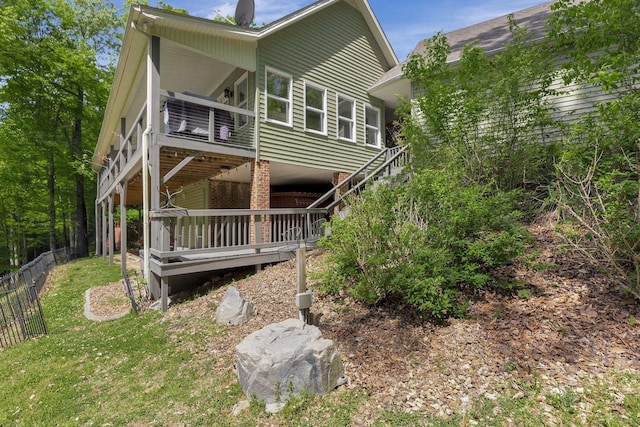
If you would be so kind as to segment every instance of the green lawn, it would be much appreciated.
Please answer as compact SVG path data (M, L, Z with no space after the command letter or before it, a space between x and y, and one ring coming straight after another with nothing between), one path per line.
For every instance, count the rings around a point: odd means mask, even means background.
M477 402L468 414L455 414L449 419L430 418L368 407L367 392L342 389L323 397L305 396L291 402L277 415L265 414L263 405L256 402L237 416L232 415L233 406L245 398L231 368L233 360L219 361L226 369L215 371L212 367L215 361L196 355L202 344L229 330L198 319L181 319L181 322L193 322L192 333L182 341L169 339L175 323L166 321L160 313L148 311L139 316L131 314L117 321L94 323L83 316L84 292L87 288L106 284L119 279L119 267L106 267L102 259L91 257L61 267L57 270L54 283L42 301L50 334L0 351L0 426L94 425L221 426L227 425L342 426L361 421L365 415L373 425L435 425L439 426L476 425L607 425L611 426L640 425L639 377L619 374L616 378L616 390L595 383L581 395L569 394L544 397L534 381L521 385L526 394L514 400L508 391L496 401ZM590 417L579 417L579 406L591 405ZM188 341L199 345L181 345Z

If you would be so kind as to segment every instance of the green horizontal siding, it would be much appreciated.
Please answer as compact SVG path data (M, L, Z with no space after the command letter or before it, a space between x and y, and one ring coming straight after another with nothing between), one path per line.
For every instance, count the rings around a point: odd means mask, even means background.
M344 2L339 2L261 41L258 50L258 70L256 74L260 92L260 134L259 151L261 160L266 160L336 171L353 171L373 156L378 150L364 145L364 104L371 104L381 109L381 139L384 140L384 109L381 101L369 97L367 91L389 67L360 12ZM265 122L265 102L264 89L265 66L293 76L293 128ZM327 136L304 132L304 82L327 88ZM356 143L341 141L337 139L336 93L356 99Z
M183 189L182 193L178 194L173 201L174 205L187 209L208 209L209 189L209 181L205 179L189 185L186 185Z
M207 54L214 58L219 59L246 70L253 71L256 69L256 44L252 42L230 39L222 37L212 37L209 35L168 28L161 27L153 32L159 37L169 39L200 52Z

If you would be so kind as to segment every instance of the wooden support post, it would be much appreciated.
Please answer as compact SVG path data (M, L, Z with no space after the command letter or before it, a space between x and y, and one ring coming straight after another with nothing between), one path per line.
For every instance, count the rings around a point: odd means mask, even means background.
M310 309L311 303L311 293L306 290L306 270L305 257L306 251L305 246L301 245L296 251L296 261L297 283L297 287L296 304L299 309L299 319L303 321L307 324L311 323Z
M101 255L101 226L102 228L101 220L101 216L100 205L96 199L95 204L95 225L96 223L95 230L95 256ZM98 192L95 194L99 194L99 190Z
M106 260L107 250L107 218L106 220L107 210L105 200L101 204L101 224L102 222L101 228L102 236L101 245L102 249L101 252L103 260Z
M262 220L261 222L262 216L260 215L253 215L254 225L254 230L253 243L256 244L262 243ZM262 264L256 264L256 273L262 271ZM256 247L255 252L260 254L261 249Z
M97 198L94 203L94 209L95 231L95 254L96 256L100 255L101 242L100 241L101 233L100 210ZM98 185L96 194L100 196L99 187L100 178L97 179Z
M111 193L108 197L108 210L109 224L108 235L109 243L108 241L109 261L110 266L114 265L114 253L115 247L114 249L115 243L114 229L113 208L113 196Z
M168 278L166 277L161 277L161 308L162 312L166 312L168 308L168 294L169 296Z
M127 264L126 260L127 256L127 230L126 207L125 203L126 201L126 196L128 185L126 182L120 185L120 228L121 234L120 238L121 250L121 265L122 271L126 272Z

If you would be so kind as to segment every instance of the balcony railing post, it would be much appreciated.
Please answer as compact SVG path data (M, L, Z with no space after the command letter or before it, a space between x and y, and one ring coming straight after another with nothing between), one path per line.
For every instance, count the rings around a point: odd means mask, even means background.
M209 114L208 131L209 133L208 137L208 141L211 142L215 141L215 139L217 135L215 135L215 113L213 108L209 108Z
M254 214L254 237L253 242L254 244L258 244L262 243L262 223L261 219L262 219L260 214L256 214L255 216Z

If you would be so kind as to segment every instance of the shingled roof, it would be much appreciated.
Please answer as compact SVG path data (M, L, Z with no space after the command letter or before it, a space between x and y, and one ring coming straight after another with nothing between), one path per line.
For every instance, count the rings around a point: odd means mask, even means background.
M487 52L497 51L506 45L511 39L507 17L507 15L499 17L450 32L445 34L451 48L451 52L447 59L448 63L458 61L465 45L475 41ZM511 13L519 27L525 28L533 34L534 39L544 36L545 22L551 15L551 6L556 0ZM404 62L385 73L372 88L372 92L404 77L402 69ZM412 53L421 55L425 53L424 39L418 43Z
M507 15L499 17L464 28L445 33L450 46L451 52L447 59L448 62L454 62L459 60L464 46L472 42L477 41L486 52L490 52L498 50L505 46L512 38L509 29ZM513 13L513 17L519 26L526 29L533 34L534 39L544 35L544 27L546 19L550 17L551 13L550 7L555 1L551 1ZM425 52L424 44L426 40L421 40L411 54L418 54L423 55Z

